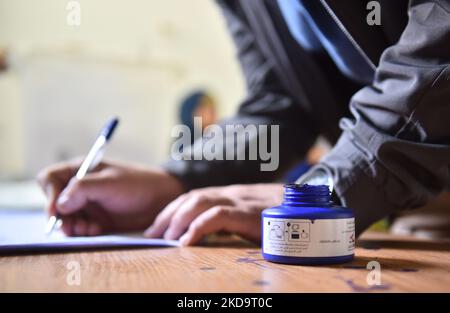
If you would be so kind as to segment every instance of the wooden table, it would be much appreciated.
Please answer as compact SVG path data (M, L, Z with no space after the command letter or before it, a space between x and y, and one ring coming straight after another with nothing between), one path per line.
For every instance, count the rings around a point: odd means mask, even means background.
M204 247L139 249L60 253L0 257L0 292L45 292L112 291L133 292L137 291L154 292L352 292L443 291L450 292L450 244L445 242L420 241L411 238L399 237L377 233L365 233L358 242L355 260L351 263L342 265L317 267L284 265L270 263L263 260L259 248L236 240L219 241L213 246ZM381 286L367 286L366 277L369 272L366 268L367 262L377 260L381 266ZM71 285L67 283L67 277L70 271L66 266L74 261L80 265L80 285Z

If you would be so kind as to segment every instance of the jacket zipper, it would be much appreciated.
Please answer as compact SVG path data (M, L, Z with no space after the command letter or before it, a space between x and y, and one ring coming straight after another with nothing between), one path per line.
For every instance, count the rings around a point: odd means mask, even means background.
M320 2L335 22L339 28L344 34L354 47L357 50L372 69L375 73L377 67L375 65L370 59L361 47L355 40L348 31L333 11L326 2L325 0L320 0Z

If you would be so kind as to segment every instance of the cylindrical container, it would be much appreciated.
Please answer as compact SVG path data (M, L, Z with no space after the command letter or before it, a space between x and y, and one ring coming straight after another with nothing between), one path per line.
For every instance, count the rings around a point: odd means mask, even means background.
M355 238L355 223L354 216L351 210L347 208L334 206L331 201L331 195L328 185L304 185L290 184L285 186L284 199L282 205L262 210L262 250L264 259L272 262L281 263L311 265L331 264L344 263L352 260L354 256Z

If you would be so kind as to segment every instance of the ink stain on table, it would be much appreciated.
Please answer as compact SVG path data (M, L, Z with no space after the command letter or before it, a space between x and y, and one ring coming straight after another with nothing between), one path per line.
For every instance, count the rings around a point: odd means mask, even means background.
M246 257L241 257L236 259L236 261L239 263L256 263L260 260L257 259L254 259Z
M267 267L264 265L257 262L262 261L264 260L262 259L257 259L246 257L241 257L236 259L236 262L241 263L254 264L261 267Z
M346 279L342 277L339 276L335 278L342 280L347 284L348 288L349 287L355 292L364 292L379 291L383 291L391 289L390 285L386 284L375 285L365 286L356 284L352 279Z
M385 284L368 286L369 287L362 286L355 283L351 279L347 279L349 280L346 280L347 285L354 291L359 292L366 292L378 290L386 290L390 289L390 286Z
M200 270L205 271L212 271L216 269L215 267L209 267L205 266L207 267L201 267Z
M254 285L259 286L263 286L270 285L270 282L265 280L256 280L251 283Z

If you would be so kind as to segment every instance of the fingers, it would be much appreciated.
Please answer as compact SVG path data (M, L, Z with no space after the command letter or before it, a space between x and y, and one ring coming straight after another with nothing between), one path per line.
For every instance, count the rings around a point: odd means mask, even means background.
M62 231L68 236L97 236L102 232L102 228L98 222L89 218L88 216L76 215L69 216L62 216Z
M97 223L93 221L91 221L88 226L87 233L90 236L96 236L101 234L102 233L102 229L100 225L100 224Z
M181 244L184 246L192 245L197 243L206 235L222 231L226 231L232 233L236 233L256 242L261 237L260 216L256 211L250 211L244 210L231 206L223 206L219 205L212 208L199 215L191 224L188 230L180 239Z
M147 229L144 233L145 237L158 238L163 237L164 239L173 240L180 239L184 245L196 244L204 235L222 230L238 233L245 236L250 239L258 240L260 233L260 210L258 210L255 201L246 201L243 207L239 205L229 197L225 197L220 193L215 192L211 189L204 189L200 191L192 191L179 197L165 208L156 218L152 226Z
M158 238L162 237L162 236L169 225L172 217L180 205L188 198L188 194L183 194L167 205L158 215L155 219L152 225L144 232L144 236L151 238Z
M100 234L101 232L101 226L95 221L91 220L88 218L78 218L73 223L73 234L71 235L78 236L95 236Z
M73 218L70 216L63 216L65 217L61 217L62 223L61 230L68 236L72 236L74 235L73 228Z
M205 235L223 230L231 232L235 232L237 229L232 220L232 207L226 206L216 206L199 215L191 224L188 230L180 239L180 243L184 246L191 245L196 243L200 241Z
M37 180L42 189L46 196L48 201L46 209L49 215L55 215L57 210L57 201L60 194L64 189L75 174L79 167L82 161L81 157L72 160L58 164L52 165L40 171L37 176ZM95 170L100 170L106 166L107 166L106 162L101 162Z
M163 237L171 240L178 239L187 229L192 220L193 220L204 211L216 205L227 205L231 204L231 201L225 198L216 196L208 196L203 192L191 192L181 196L167 206L157 217L151 227L145 231L144 235L151 238Z
M95 202L100 200L108 194L107 187L108 189L108 177L104 174L100 172L86 174L84 178L80 180L75 178L72 178L69 183L59 196L56 203L57 211L63 215L69 215L77 212L81 210L90 202ZM82 224L79 229L85 229Z
M181 204L178 210L174 214L167 229L164 234L164 238L171 240L177 239L187 230L189 225L195 218L208 209L216 205L226 205L231 204L229 200L222 198L216 198L212 199L202 194L198 194L189 198L188 200Z
M77 219L73 226L74 235L82 235L87 234L88 226L88 221L84 218L80 218L78 219Z
M180 239L180 243L184 246L192 245L200 241L205 235L210 233L217 232L224 229L229 222L229 208L217 206L203 213L194 220L191 224L188 230Z
M66 162L68 163L59 164L48 167L43 170L38 174L37 179L48 200L46 211L51 215L56 214L56 202L59 195L69 181L74 175L79 165L79 161Z
M69 236L94 236L100 234L103 228L97 220L86 215L80 214L75 214L85 207L89 201L95 201L104 189L105 183L109 180L100 172L89 173L81 180L73 178L82 160L79 159L48 167L39 173L37 179L47 197L48 201L46 209L49 215L56 215L58 212L62 220L62 231Z

